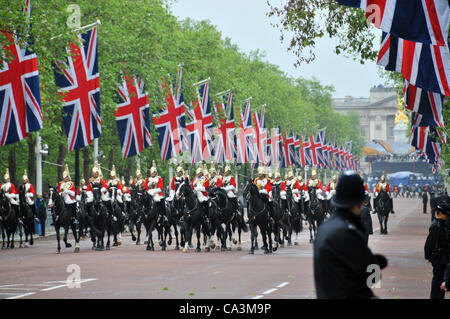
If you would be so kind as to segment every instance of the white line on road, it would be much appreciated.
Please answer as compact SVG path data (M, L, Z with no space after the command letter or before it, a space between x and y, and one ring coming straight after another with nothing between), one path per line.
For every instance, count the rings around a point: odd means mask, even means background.
M276 288L272 288L270 289L269 289L263 292L262 294L265 295L273 293L273 292L279 290Z
M11 297L5 298L8 299L16 299L24 297L35 294L35 292L29 292L31 293L27 293Z
M56 286L50 287L48 288L42 289L39 291L49 291L60 288L67 287L69 283L65 283L67 284ZM88 278L90 279L85 279L78 281L74 281L69 284L81 284L86 282L98 280L99 279L93 278Z
M263 295L257 295L252 298L253 299L260 299L264 297Z
M288 285L290 283L288 282L284 282L282 283L275 287L279 288L282 288Z

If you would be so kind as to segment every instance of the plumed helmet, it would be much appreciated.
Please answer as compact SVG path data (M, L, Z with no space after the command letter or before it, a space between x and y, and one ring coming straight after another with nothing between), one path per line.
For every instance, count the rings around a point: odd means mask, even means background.
M203 175L203 170L201 166L199 166L196 170L196 174L202 173Z
M131 185L133 181L133 177L131 176L130 175L129 181L129 185Z
M281 179L281 175L279 171L275 172L274 178L275 176L275 178L280 177Z
M381 177L381 179L382 181L386 179L386 177L384 173L383 173Z
M27 171L25 168L24 170L23 179L22 177L23 181L28 181Z
M70 179L70 174L68 164L65 164L65 168L63 172L63 178L65 179L66 177Z
M231 167L228 165L226 165L224 171L224 173L229 172L227 171L231 172Z
M353 171L346 171L340 178L337 184L335 196L331 199L334 206L344 208L350 208L363 202L364 201L365 191L364 184L361 178L357 172Z
M271 178L272 178L272 173L273 175L272 169L269 167L266 169L268 177Z
M100 171L99 166L97 160L94 164L94 166L92 170L92 174L99 173L100 175Z
M317 172L314 168L312 171L312 176L317 176Z
M184 173L184 170L182 166L181 165L176 168L176 173L180 172Z
M150 174L157 173L157 169L155 160L152 161L152 166L150 170Z
M110 175L112 178L116 177L116 173L115 166L113 163L112 167L112 171L111 169Z
M208 176L209 174L208 169L206 164L204 165L203 166L203 174L204 176Z
M125 185L125 180L123 176L121 180L122 185Z
M84 186L85 184L85 180L83 177L80 181L81 186Z
M10 178L9 172L9 168L6 168L6 173L5 171L4 178L5 180L9 180Z
M212 164L209 171L210 174L215 173L216 173L216 168L215 170L214 164Z
M362 172L360 172L360 176L364 182L364 176Z
M333 180L337 180L337 175L335 173L333 176Z
M301 182L303 179L301 174L300 173L297 177L297 180Z
M290 170L287 175L288 178L294 177L293 171L291 170Z
M264 168L265 167L261 166L259 167L258 168L258 174L264 174L265 173Z

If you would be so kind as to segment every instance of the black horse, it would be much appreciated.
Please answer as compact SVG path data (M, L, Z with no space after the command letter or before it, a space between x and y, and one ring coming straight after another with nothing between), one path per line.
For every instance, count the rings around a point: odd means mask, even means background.
M143 194L136 189L132 189L130 193L131 193L131 202L125 202L125 209L128 216L128 226L132 237L132 241L136 241L136 245L140 245L141 227L143 222L143 218L144 214L143 211L144 207L143 200ZM134 234L134 230L136 227L137 237Z
M93 198L93 202L88 205L88 217L90 228L90 235L93 246L92 247L93 250L101 251L105 250L104 239L108 214L107 208L104 204L101 198L101 192L99 187L92 187Z
M22 238L21 231L22 225L25 235L25 246L28 241L28 236L30 236L29 242L32 246L34 243L33 235L35 231L35 223L34 214L30 206L26 203L25 188L21 186L19 189L19 213L22 224L19 223L20 245L22 245Z
M226 239L227 241L227 236L231 231L231 223L235 216L236 210L232 202L228 199L226 191L218 187L215 187L210 190L209 195L212 200L216 203L217 207L217 213L210 217L210 221L217 233L217 237L221 243L221 251L227 251ZM231 250L231 243L230 246L228 250Z
M313 243L316 235L317 229L324 220L325 218L325 214L323 210L323 206L320 200L317 195L317 191L316 187L311 187L308 189L309 195L309 206L306 211L306 215L309 226L310 236L310 243Z
M152 196L145 192L143 195L144 211L144 224L146 231L146 236L147 238L146 243L147 245L145 250L154 251L154 245L152 233L154 229L156 229L159 217L162 212L160 207L161 207L160 203L154 201ZM165 245L166 244L162 245L162 249L165 250Z
M180 220L182 216L184 204L182 198L174 198L173 201L166 201L166 210L168 219L169 231L171 226L173 227L175 236L176 243L175 250L179 250L180 244L180 239L182 246L184 243L183 234L179 240L178 234L179 236L178 228L181 224ZM170 237L168 243L169 247L171 245L172 239L171 233L169 232Z
M110 236L113 235L113 246L118 246L122 243L118 243L117 235L123 231L124 223L124 217L122 213L122 209L117 200L117 187L109 187L109 193L110 201L108 205L108 216L106 222L107 241L106 246L106 250L110 250Z
M77 219L79 223L78 226L78 232L80 240L87 237L88 232L88 228L89 224L88 219L88 211L86 201L87 195L85 190L81 190L80 197L79 208L77 212Z
M2 232L2 249L9 248L14 249L14 237L18 224L16 209L11 204L9 200L2 190L0 193L0 215L2 219L0 225ZM5 236L7 241L6 248L5 245Z
M268 254L273 252L272 245L271 231L270 222L270 217L268 207L268 200L267 196L264 197L260 194L257 186L250 181L245 188L243 194L248 202L248 209L247 213L251 234L251 247L249 253L254 254L256 238L257 236L257 226L260 229L263 240L263 245L264 253Z
M71 229L75 240L75 248L74 252L78 253L80 249L79 241L79 237L77 233L76 227L73 221L71 211L65 206L64 202L58 193L57 188L49 185L49 198L48 207L50 208L54 227L55 227L57 243L57 253L59 254L61 250L60 239L60 230L61 226L64 230L63 240L67 249L73 246L67 241L67 237L69 228Z
M285 200L281 199L281 184L272 186L273 206L273 215L271 215L272 219L273 219L271 227L274 234L274 238L276 245L273 250L277 249L279 244L284 248L284 239L286 239L280 235L284 235L285 231L288 227L286 224L286 217L290 218L284 214L288 214L288 208L289 210L288 204Z
M197 196L191 188L190 183L187 177L184 182L180 185L177 194L183 198L185 205L183 213L183 224L185 235L185 241L183 251L187 252L192 245L191 243L192 237L194 230L196 233L197 239L197 243L196 252L201 252L200 244L200 240L202 224L205 222L205 216L209 216L209 212L205 210L199 202Z
M290 209L291 215L291 226L290 231L289 238L292 242L292 233L296 233L296 237L293 245L298 245L297 239L299 233L303 231L303 219L305 215L305 207L307 207L307 203L303 195L300 195L300 199L297 201L294 200L294 196L290 190L287 192L288 202L292 203ZM291 200L289 201L289 197Z
M380 234L384 234L387 235L387 225L389 214L392 210L391 203L388 193L384 190L380 190L378 196L374 199L374 203L375 211L377 214L379 220L380 226Z

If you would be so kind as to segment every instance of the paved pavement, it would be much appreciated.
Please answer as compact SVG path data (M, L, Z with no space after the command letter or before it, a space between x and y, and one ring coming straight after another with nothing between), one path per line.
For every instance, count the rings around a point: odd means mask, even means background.
M136 246L127 235L123 237L123 245L103 252L92 251L90 241L81 241L81 253L73 254L73 248L63 249L61 254L56 254L56 242L53 237L36 241L33 247L0 251L0 298L189 298L244 298L248 299L285 298L315 298L312 258L312 245L308 242L309 234L304 231L298 238L299 245L281 248L273 254L265 256L261 250L252 255L248 255L249 233L243 235L243 251L237 251L235 245L232 251L224 252L217 251L196 253L192 250L186 254L171 247L166 251L161 251L158 246L154 252L145 251L145 245ZM376 215L372 215L375 234L370 238L369 245L373 251L385 254L389 261L389 266L382 273L381 288L374 289L379 298L428 298L431 276L431 266L423 260L423 246L430 222L430 215L421 214L421 204L418 199L395 199L396 215L391 215L388 226L389 235L380 235ZM79 288L68 288L66 279L79 266L80 272Z

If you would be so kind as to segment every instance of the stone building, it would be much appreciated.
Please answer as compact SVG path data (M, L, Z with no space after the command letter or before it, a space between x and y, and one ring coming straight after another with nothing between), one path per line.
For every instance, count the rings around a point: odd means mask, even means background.
M371 88L369 98L357 98L349 96L342 98L338 98L333 100L334 111L345 114L352 110L357 112L360 114L361 122L361 136L363 136L365 142L369 142L375 139L386 141L394 141L395 116L398 110L397 107L397 91L393 88L387 88L380 85L379 86Z

